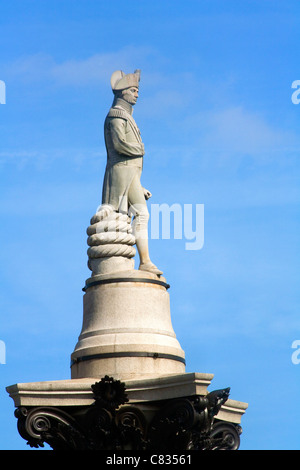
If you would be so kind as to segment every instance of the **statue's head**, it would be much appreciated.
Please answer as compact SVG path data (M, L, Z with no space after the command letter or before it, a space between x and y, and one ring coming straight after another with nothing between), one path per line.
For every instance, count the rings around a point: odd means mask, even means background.
M122 71L118 70L113 73L111 77L111 85L114 95L123 99L132 105L136 104L137 99L138 95L140 76L140 70L137 70L133 73L125 75Z

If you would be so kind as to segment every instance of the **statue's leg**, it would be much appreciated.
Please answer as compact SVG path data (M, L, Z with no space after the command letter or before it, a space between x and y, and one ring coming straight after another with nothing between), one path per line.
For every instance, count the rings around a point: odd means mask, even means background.
M138 269L151 272L160 276L162 273L151 261L149 254L148 241L148 226L149 214L146 203L143 190L138 176L135 176L130 186L128 193L128 199L130 207L130 213L133 217L133 224L132 222L133 231L136 241L136 245L140 259L140 265Z

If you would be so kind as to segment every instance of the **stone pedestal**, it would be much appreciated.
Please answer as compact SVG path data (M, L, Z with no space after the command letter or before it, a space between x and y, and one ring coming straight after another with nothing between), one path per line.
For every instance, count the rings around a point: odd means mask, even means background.
M98 378L108 375L120 380L137 379L144 377L154 377L169 374L182 374L185 370L185 362L184 353L177 339L171 323L170 302L166 280L153 274L135 270L123 272L118 272L112 275L96 275L86 281L83 305L83 324L79 339L71 356L71 378L93 377Z
M126 450L176 453L189 450L235 450L239 448L241 429L241 418L247 408L247 404L229 398L229 388L209 392L207 389L213 377L212 373L185 373L185 354L176 337L171 320L169 292L166 279L151 273L134 269L134 240L127 216L115 213L106 205L91 220L91 224L88 228L88 265L92 273L84 285L82 329L71 357L71 380L17 384L7 387L7 391L14 400L19 433L33 447L41 447L46 441L54 450Z

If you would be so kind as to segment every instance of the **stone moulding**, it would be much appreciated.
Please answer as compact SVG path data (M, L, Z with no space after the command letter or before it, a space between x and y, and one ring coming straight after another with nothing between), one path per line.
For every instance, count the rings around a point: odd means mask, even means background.
M148 284L154 284L159 285L168 289L170 288L170 285L166 282L154 279L147 279L140 277L139 279L138 277L134 279L129 277L128 278L124 278L120 277L121 278L104 279L100 279L95 281L91 281L85 285L82 289L84 292L89 288L97 285L106 284L116 283L129 282L136 282Z
M95 382L95 378L85 378L81 379L73 379L15 384L5 388L14 401L15 406L87 406L93 403L93 395L91 387ZM133 380L126 381L126 391L130 400L139 403L155 400L161 400L171 398L178 398L187 395L203 395L207 393L207 388L210 384L214 376L208 373L188 373L180 375L174 375Z

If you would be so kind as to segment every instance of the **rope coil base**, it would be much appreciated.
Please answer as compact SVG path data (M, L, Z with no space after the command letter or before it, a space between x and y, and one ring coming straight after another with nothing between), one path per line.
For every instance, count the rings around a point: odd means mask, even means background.
M129 215L116 212L112 206L106 205L102 205L94 216L90 220L90 225L87 229L87 233L88 237L87 242L89 246L87 253L90 260L113 257L118 256L128 258L133 258L137 252L133 246L135 243L135 238L132 233L131 220L128 216ZM89 263L88 264L88 265L91 270Z
M87 252L90 259L109 257L116 256L123 256L129 258L131 258L135 256L136 251L134 247L125 245L117 244L109 244L105 245L102 245L90 247Z

